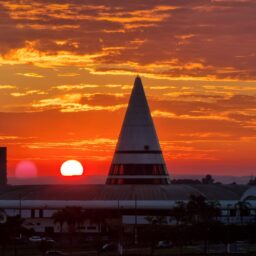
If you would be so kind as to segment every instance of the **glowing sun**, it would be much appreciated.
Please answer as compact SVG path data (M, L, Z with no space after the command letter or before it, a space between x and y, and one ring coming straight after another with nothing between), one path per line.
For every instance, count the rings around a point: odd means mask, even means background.
M64 176L79 176L83 174L83 167L81 163L79 161L75 160L66 160L61 166L60 171L63 177Z

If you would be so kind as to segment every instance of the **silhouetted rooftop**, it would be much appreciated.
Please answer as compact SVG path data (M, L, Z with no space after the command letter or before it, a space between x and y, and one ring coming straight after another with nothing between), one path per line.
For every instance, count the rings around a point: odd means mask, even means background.
M171 200L175 201L182 200L188 200L190 195L192 194L205 196L208 200L239 200L242 196L250 187L246 185L205 185L201 184L195 185L123 185L106 185L101 184L97 185L37 185L9 186L4 186L0 187L0 200L18 200L21 198L24 200L69 200L73 201L88 200L135 200L133 199L142 200Z

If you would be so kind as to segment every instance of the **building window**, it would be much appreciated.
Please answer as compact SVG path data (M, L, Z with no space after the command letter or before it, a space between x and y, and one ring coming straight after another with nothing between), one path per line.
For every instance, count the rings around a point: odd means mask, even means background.
M236 215L236 209L230 209L229 214L231 217L237 216Z
M250 216L250 210L248 209L241 209L240 211L240 215L243 216Z
M39 218L43 218L43 209L39 209Z
M149 145L144 145L144 150L149 150L150 146L149 148Z
M87 226L87 230L96 230L97 229L96 226Z
M35 218L35 209L31 209L31 218Z

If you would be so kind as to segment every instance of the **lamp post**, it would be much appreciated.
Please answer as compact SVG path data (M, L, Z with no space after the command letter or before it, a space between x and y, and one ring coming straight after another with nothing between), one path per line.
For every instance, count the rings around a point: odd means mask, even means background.
M137 197L135 194L135 200L134 204L135 212L135 219L134 234L134 244L137 245L138 243L138 237L137 222Z
M22 197L20 193L19 195L19 213L20 219L22 217L21 214L21 206L22 208L21 201Z

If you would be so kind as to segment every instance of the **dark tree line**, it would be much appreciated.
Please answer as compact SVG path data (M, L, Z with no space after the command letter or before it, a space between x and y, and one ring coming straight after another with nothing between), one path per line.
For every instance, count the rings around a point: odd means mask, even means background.
M198 179L172 179L171 182L173 184L220 184L219 182L217 183L215 181L212 176L213 175L208 174L200 180Z
M238 212L238 216L241 222L237 224L225 224L218 219L220 219L221 211L219 202L215 201L207 201L206 198L200 195L191 195L189 200L187 202L181 201L176 202L175 206L171 208L169 213L170 219L175 222L175 225L163 225L163 223L157 220L162 218L155 218L151 217L151 220L153 220L152 225L148 225L140 230L140 234L141 242L148 240L155 245L158 240L165 240L172 241L174 245L179 247L182 254L183 245L194 244L204 244L204 252L207 253L209 243L219 243L226 244L228 249L228 244L238 241L245 240L249 242L256 242L256 235L255 231L256 223L252 224L248 224L244 223L243 218L251 206L246 202L239 202L234 206L234 210Z
M16 239L23 231L23 233L27 231L27 230L22 227L23 218L22 220L19 215L15 216L8 216L6 220L6 222L0 224L0 235L1 255L4 255L6 250L8 247L12 247L14 251L14 255L18 254L17 253L16 243Z

